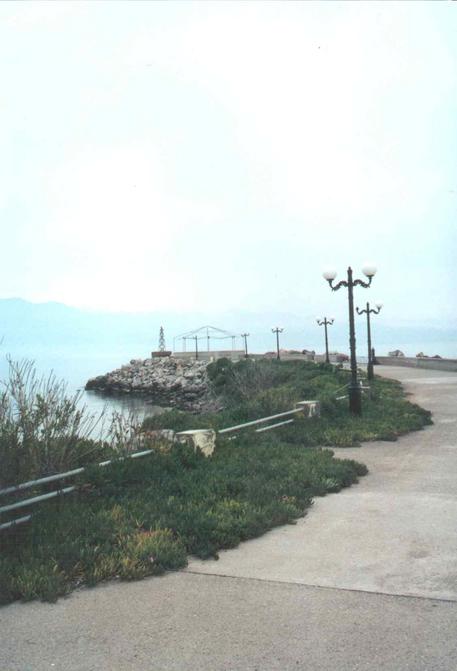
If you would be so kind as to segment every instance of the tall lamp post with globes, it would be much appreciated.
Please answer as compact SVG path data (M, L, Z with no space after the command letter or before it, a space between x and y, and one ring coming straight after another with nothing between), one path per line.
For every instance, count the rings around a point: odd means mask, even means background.
M371 342L371 335L370 314L379 314L382 307L382 303L376 303L376 309L371 308L368 301L365 309L359 309L357 306L356 310L358 314L367 314L367 330L368 352L367 375L368 380L372 380L374 376L373 369L373 360Z
M350 266L347 270L347 280L342 280L335 285L332 284L338 273L332 269L324 270L323 277L327 280L332 291L336 291L344 287L348 289L349 327L350 360L351 374L351 381L349 385L349 407L351 414L360 415L362 410L361 403L361 390L358 383L357 376L356 345L354 315L353 290L355 286L360 286L367 288L371 285L372 279L376 273L376 267L369 265L362 267L362 271L368 279L368 282L358 279L353 279L353 272Z
M326 360L325 358L326 363L329 363L329 357L328 338L328 334L327 330L329 326L333 325L334 321L334 318L327 319L325 316L323 320L318 318L316 320L319 326L324 326L325 332L325 340L326 356Z

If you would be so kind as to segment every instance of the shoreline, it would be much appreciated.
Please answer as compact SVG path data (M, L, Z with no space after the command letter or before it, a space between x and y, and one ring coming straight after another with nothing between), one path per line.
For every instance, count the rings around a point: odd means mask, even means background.
M197 360L185 360L171 357L155 357L144 359L132 359L129 364L124 365L107 373L88 380L85 386L85 391L92 391L102 393L107 396L119 398L131 397L141 399L147 404L162 407L168 407L195 412L200 412L213 407L215 403L211 395L206 370L208 362Z

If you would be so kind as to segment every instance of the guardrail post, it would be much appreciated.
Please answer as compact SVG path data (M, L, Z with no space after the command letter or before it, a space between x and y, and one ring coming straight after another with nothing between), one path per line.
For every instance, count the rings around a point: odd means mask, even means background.
M296 403L295 406L298 410L301 410L304 416L308 418L320 416L320 402L317 400L313 400L311 401L301 401Z
M177 442L190 445L195 451L201 451L206 458L212 455L214 451L216 442L216 432L212 429L201 429L199 430L190 430L178 432L176 435Z

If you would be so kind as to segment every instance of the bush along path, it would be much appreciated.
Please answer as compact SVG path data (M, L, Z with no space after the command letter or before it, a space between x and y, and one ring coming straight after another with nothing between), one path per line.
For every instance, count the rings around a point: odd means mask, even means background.
M371 384L371 392L363 396L363 415L359 417L351 416L348 411L348 400L340 397L347 394L347 385L350 380L350 372L331 365L291 361L243 361L233 364L225 358L207 366L207 372L214 394L223 408L221 412L195 415L177 410L145 420L144 427L151 430L169 428L179 431L200 428L210 428L219 429L291 409L297 401L318 399L321 405L321 417L304 423L298 422L278 430L277 436L284 442L310 447L352 447L369 440L395 440L402 435L431 423L431 413L408 401L400 383L396 381L377 377Z
M236 421L250 419L289 407L292 400L319 398L322 404L322 418L309 420L298 420L295 424L267 434L244 433L234 441L219 439L215 454L209 460L182 445L171 445L141 459L116 463L104 469L89 467L80 481L74 495L42 505L29 523L1 535L0 602L6 603L19 599L55 599L80 585L93 585L107 579L135 579L185 567L189 553L204 558L217 555L219 549L235 547L241 541L258 536L274 526L293 522L305 513L314 497L337 491L356 482L368 469L355 461L334 458L333 451L316 446L331 444L349 444L369 438L392 438L411 429L418 429L431 420L428 413L407 402L399 385L385 380L376 380L372 400L365 402L365 416L355 419L348 417L346 403L334 400L336 390L347 382L347 373L332 367L280 362L235 365L218 362L210 372L214 391L223 400L225 408L221 413L203 416L173 412L154 420L153 427L160 428L160 419L169 428L195 428L199 425L220 427Z

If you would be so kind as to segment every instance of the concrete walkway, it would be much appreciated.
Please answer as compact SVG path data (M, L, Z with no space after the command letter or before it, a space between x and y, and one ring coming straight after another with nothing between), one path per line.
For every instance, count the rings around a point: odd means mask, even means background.
M219 561L191 561L187 571L134 583L112 583L90 590L82 589L53 605L39 603L14 604L0 610L0 671L156 671L179 670L230 671L316 670L329 671L455 671L457 667L457 438L457 374L391 367L375 371L402 380L415 401L433 411L434 425L393 443L368 443L360 449L336 450L339 455L365 461L371 471L357 486L317 500L305 518L293 526L285 526L222 554Z

